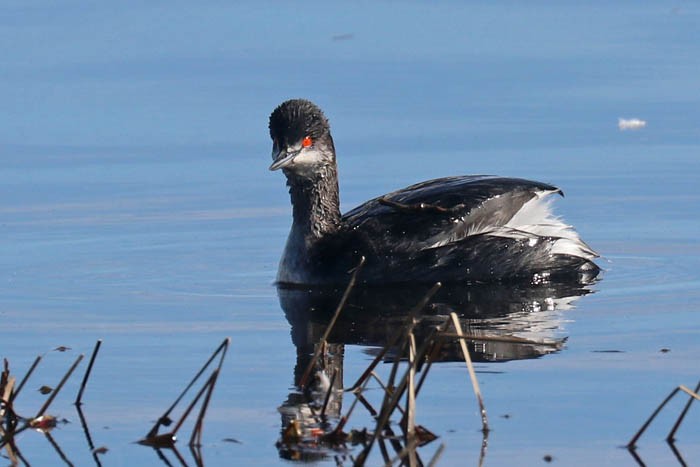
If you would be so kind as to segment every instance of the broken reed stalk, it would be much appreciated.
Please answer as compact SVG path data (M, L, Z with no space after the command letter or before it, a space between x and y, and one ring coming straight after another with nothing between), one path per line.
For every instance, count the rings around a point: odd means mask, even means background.
M398 405L399 401L407 387L408 371L407 371L393 390L390 398L385 396L375 430L365 447L356 460L356 465L363 465L374 443L385 428L391 415ZM423 361L428 350L431 346L431 342L424 341L416 354L416 361ZM429 299L439 288L441 284L437 282L425 298ZM411 321L404 327L403 332L410 332L412 329ZM427 303L427 299L420 302Z
M423 309L441 287L441 283L437 282L426 294L423 299L410 310L403 325L397 331L388 341L372 362L358 379L347 391L353 391L360 386L365 379L367 379L391 348L393 348L400 339L404 336L406 331L412 324L415 318Z
M409 465L413 466L417 465L416 453L415 422L415 413L416 415L415 400L416 396L415 389L416 361L416 343L414 334L410 331L409 336L408 377L406 400L406 413L405 417L406 421L405 438L406 449L411 448L408 453Z
M60 391L65 383L71 375L75 369L84 357L84 355L80 354L54 390L34 417L37 418L43 415Z
M464 336L457 314L453 312L449 314L453 325L459 337L460 346L469 372L470 379L472 383L473 389L479 405L482 422L482 431L486 434L489 430L488 420L486 410L476 374L470 357Z
M671 444L673 449L673 444L672 444L675 439L675 434L679 428L687 413L692 403L696 399L700 399L698 396L698 391L700 391L700 381L693 392L682 386L679 388L691 396L690 397L679 417L674 425L672 429L667 436L666 441Z
M392 399L393 391L399 390L395 383L398 370L404 350L409 353L410 342L413 335L413 330L418 322L414 313L410 313L404 324L400 329L401 343L398 347L398 351L395 356L386 386L382 385L385 391L382 408ZM441 283L436 283L423 300L419 301L420 309L417 305L414 309L420 311L428 303L433 291L437 291ZM410 364L406 372L404 374L401 385L401 391L405 390L411 366ZM404 411L398 403L392 405L392 407L397 408L405 415ZM414 354L414 360L418 362L422 362L424 357L423 353L420 359L416 359ZM376 374L372 372L375 378L381 385L381 381ZM424 341L423 349L427 348L429 341ZM385 347L388 353L388 346Z
M306 385L311 374L322 352L322 350L340 314L345 305L356 282L357 277L365 262L365 257L362 256L359 263L353 270L351 277L342 297L335 311L333 316L326 329L317 346L313 356L306 368L300 380L299 387L303 389Z
M175 435L186 419L194 407L206 390L212 388L218 376L219 369L217 367L213 372L205 383L200 389L176 424L173 430L172 429L172 434Z
M409 341L409 337L411 334L417 323L417 319L414 317L407 320L404 324L401 329L402 338L400 340L400 345L397 346L397 352L395 353L393 362L386 385L391 391L395 386L395 382L402 356L406 353L408 353ZM386 393L384 397L387 397Z
M82 404L82 396L92 369L93 365L102 343L102 339L98 339L96 343L92 353L78 393L75 400L74 404L78 406Z
M217 348L213 353L172 404L161 417L157 420L155 424L146 436L146 439L156 438L158 430L161 425L168 425L170 420L168 419L170 414L189 390L204 372L215 358L220 354L220 358L217 370L221 369L230 342L230 338L226 338Z
M43 357L40 355L35 358L33 363L18 385L16 390L11 396L10 402L12 402L18 395L33 372Z
M214 370L209 382L207 383L208 389L206 393L196 421L191 434L189 442L189 447L197 446L201 446L201 437L203 429L203 423L210 400L219 375L219 370L218 368Z
M405 442L408 444L411 439L415 436L415 387L416 365L415 357L416 347L415 336L410 332L409 337L408 373L406 404L406 417Z
M421 371L421 377L416 386L416 398L419 393L425 381L434 361L436 361L439 353L443 345L443 339L438 338L438 330L444 330L449 323L449 319L446 319L444 323L440 326L431 330L427 337L427 341L432 343L427 354L426 362L418 362L425 364Z

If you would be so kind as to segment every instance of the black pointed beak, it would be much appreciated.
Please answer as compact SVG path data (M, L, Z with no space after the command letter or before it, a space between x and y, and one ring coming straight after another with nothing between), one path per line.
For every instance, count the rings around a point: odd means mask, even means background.
M300 150L294 150L290 148L280 150L277 154L273 154L273 162L269 168L270 171L274 171L285 167L291 164L296 156L302 151Z

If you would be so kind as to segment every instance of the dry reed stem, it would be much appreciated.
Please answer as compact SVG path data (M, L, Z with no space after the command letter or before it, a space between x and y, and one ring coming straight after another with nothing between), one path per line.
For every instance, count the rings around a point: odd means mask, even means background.
M651 423L661 411L678 392L684 392L690 396L690 398L685 407L676 421L666 439L671 444L674 436L690 407L691 402L696 399L700 401L700 397L697 393L700 388L700 384L699 382L694 392L682 385L675 388L671 392L652 413L642 426L627 444L627 449L632 452L637 448L637 441L644 433Z
M93 365L102 343L102 339L98 339L92 353L78 393L75 400L74 405L82 405L82 396L84 391L89 377L91 373Z
M159 419L148 433L143 441L158 438L158 431L161 425L168 425L170 422L170 414L189 390L204 372L215 358L220 354L220 358L217 370L221 368L230 343L230 338L227 337L217 348L192 379L185 388L171 405Z
M40 355L35 358L33 363L18 385L17 389L11 397L11 403L18 395L33 372L43 357Z
M695 392L680 384L679 388L682 391L686 393L695 399L700 400L700 395L696 394L699 389L696 388ZM700 384L699 382L698 388L700 388Z
M422 300L418 302L414 308L410 310L406 318L405 324L388 340L386 344L372 362L358 379L347 391L353 391L362 384L362 383L373 371L382 360L386 354L405 334L409 327L413 325L416 316L427 304L439 289L442 284L438 282L428 291Z
M401 397L406 389L409 371L407 370L404 374L399 383L394 388L387 383L391 390L391 397L388 397L388 391L385 396L375 430L365 448L360 454L356 461L356 465L363 465L374 443L385 428L391 415L396 408ZM421 361L424 359L429 347L431 346L431 342L424 342L416 353L417 354L416 361ZM432 295L438 290L441 285L440 283L436 283L426 296L427 300L420 301L424 306ZM410 333L415 325L415 320L411 319L403 328L403 333Z
M652 414L628 443L627 446L628 450L634 450L636 447L636 443L637 441L648 427L654 419L660 412L667 403L680 391L680 387L677 387L671 391L671 392L662 402L656 409Z
M464 335L458 317L453 311L450 315L453 325L459 337L460 346L468 369L470 378L475 395L479 404L482 423L482 430L485 434L489 431L488 420L486 411L479 385L465 340L463 339Z
M421 371L421 376L416 387L416 396L418 395L427 377L427 376L443 345L443 339L437 338L442 335L441 331L438 335L439 330L444 330L449 323L449 318L444 321L443 324L431 330L426 341L431 342L425 358L428 361L424 363L424 367Z
M179 429L182 425L196 404L204 393L215 380L218 375L218 369L215 369L203 386L199 390L182 415L171 432L174 437Z
M406 449L411 448L408 453L409 466L413 466L417 465L415 427L415 417L416 411L415 402L416 398L415 389L416 361L416 343L414 334L410 331L409 336L408 376L406 402L406 422L405 437Z
M416 346L415 337L413 333L409 333L408 375L406 405L406 434L405 440L407 444L411 439L415 437L415 413L416 409L415 404L416 397L415 390L416 362L415 358Z
M59 393L62 388L75 369L84 357L84 355L80 354L54 390L34 417L37 418L43 415L55 398Z
M680 389L685 392L691 396L689 399L672 429L667 436L666 440L671 444L672 448L676 448L672 444L675 438L675 434L679 428L687 413L694 399L700 399L697 393L700 389L700 381L696 387L694 391L690 391L689 389L681 385Z
M218 378L220 368L216 368L205 386L209 385L206 393L196 421L191 434L189 442L189 447L197 446L201 446L201 437L203 429L203 421L215 386Z

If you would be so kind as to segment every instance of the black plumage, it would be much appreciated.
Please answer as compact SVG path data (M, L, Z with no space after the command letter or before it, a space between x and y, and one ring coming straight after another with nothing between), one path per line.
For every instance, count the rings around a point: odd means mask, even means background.
M340 216L335 150L327 119L319 108L309 101L298 99L285 102L274 110L270 118L270 134L273 141L273 163L270 170L282 169L287 177L293 208L293 224L278 273L278 282L298 284L333 284L346 282L350 271L364 255L366 262L360 274L360 281L370 284L413 282L480 282L535 281L567 279L586 281L597 276L599 269L592 260L597 256L572 229L550 214L546 197L562 192L557 188L547 184L520 179L489 176L457 176L426 181L371 200Z

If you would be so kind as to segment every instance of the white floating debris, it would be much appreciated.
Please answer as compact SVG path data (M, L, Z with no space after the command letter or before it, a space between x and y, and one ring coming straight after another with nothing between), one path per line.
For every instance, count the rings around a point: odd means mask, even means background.
M628 130L638 130L645 127L647 123L645 120L634 118L630 119L618 118L618 126L619 130L623 131Z

